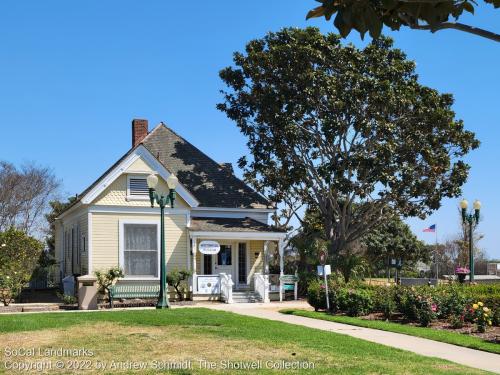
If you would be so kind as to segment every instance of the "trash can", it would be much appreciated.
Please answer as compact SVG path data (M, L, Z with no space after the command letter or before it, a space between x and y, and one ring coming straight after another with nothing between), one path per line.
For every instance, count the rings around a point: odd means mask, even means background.
M73 276L68 276L62 279L63 286L63 289L64 295L73 296L75 295L75 281Z
M78 277L78 306L79 310L98 310L97 299L98 290L97 285L97 278L93 276L89 275L86 275Z

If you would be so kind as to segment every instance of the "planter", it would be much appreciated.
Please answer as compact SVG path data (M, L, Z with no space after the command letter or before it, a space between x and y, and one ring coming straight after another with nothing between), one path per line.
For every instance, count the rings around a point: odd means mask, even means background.
M457 274L458 280L462 285L464 282L467 274L465 273L459 273Z

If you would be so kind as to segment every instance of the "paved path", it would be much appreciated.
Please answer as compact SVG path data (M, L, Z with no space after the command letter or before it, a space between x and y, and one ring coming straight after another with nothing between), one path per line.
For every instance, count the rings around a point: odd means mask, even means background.
M262 304L258 303L226 304L207 304L206 307L219 310L230 311L238 314L279 321L342 334L385 345L413 352L425 356L441 358L467 366L500 374L500 355L467 348L417 337L396 333L321 320L279 313L278 310L288 308L308 308L308 305L300 302Z

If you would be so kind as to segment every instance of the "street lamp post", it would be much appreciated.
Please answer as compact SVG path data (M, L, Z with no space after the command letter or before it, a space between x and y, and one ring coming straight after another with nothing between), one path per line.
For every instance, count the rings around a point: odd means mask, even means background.
M166 267L165 244L164 221L164 209L169 203L171 208L173 208L176 194L175 189L178 184L178 178L172 173L167 179L167 183L169 190L168 195L156 192L156 187L158 183L158 177L154 174L150 174L147 178L147 182L149 190L149 195L152 209L154 206L155 201L160 208L160 218L161 216L160 225L160 250L161 254L160 259L161 264L160 267L160 291L158 301L156 307L158 309L164 309L170 307L168 299L168 291L166 283Z
M470 270L469 279L470 283L474 282L474 262L473 239L473 231L474 227L478 224L480 217L481 202L476 199L473 205L474 211L467 214L468 200L463 199L460 203L460 208L461 206L463 224L469 224L469 256Z

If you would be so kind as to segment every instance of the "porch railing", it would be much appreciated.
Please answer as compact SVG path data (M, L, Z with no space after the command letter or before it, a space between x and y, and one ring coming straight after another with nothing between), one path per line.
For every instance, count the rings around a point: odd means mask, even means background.
M226 303L233 303L233 299L232 292L234 283L230 274L220 273L221 289L221 299Z
M269 295L270 284L269 281L269 275L264 275L260 273L255 273L254 276L254 287L255 291L259 296L264 303L266 303L270 302Z

